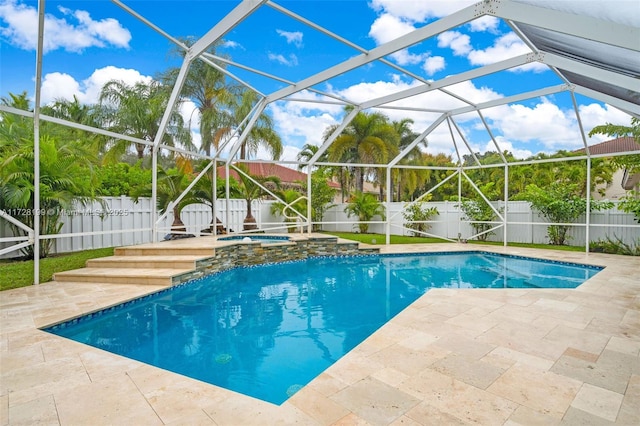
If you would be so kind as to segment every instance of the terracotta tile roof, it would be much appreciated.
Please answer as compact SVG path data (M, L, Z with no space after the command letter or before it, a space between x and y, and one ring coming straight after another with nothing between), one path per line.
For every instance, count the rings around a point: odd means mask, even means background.
M262 177L277 176L280 180L282 184L289 184L303 182L307 182L307 174L296 170L273 163L252 162L250 163L242 163L248 167L249 175ZM226 177L225 170L225 166L218 167L218 176L223 179ZM230 174L234 179L238 179L238 174L235 170L231 169ZM328 181L329 185L334 188L338 188L341 186L334 182Z
M607 141L597 144L589 146L589 151L592 155L611 154L621 152L640 151L640 144L636 143L633 137L622 137ZM574 152L584 152L584 149L579 149Z

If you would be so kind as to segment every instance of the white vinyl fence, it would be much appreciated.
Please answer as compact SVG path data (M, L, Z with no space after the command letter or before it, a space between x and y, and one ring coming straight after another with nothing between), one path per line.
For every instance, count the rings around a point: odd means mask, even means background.
M147 198L140 198L136 204L131 198L123 197L104 197L103 200L108 207L104 208L100 203L96 202L86 206L79 206L63 214L62 219L63 226L54 243L52 253L60 253L107 247L134 245L152 241L151 200ZM181 217L189 234L199 235L200 231L208 228L213 220L210 206L200 204L186 206L182 211ZM229 200L229 227L226 219L227 200L222 199L217 202L217 216L229 230L240 231L246 214L246 200ZM170 232L170 226L174 219L171 211L159 225L159 241ZM0 238L14 236L7 221L0 218ZM253 214L260 225L262 221L260 203L254 201ZM20 256L19 252L14 251L1 256L5 258ZM0 242L0 250L9 246L13 243ZM71 235L80 233L91 233L91 235Z
M105 197L106 210L98 202L86 207L78 207L63 216L63 226L59 235L55 239L53 253L70 252L97 248L139 244L151 241L151 212L150 199L141 198L138 203L127 197ZM634 220L633 215L614 209L590 213L589 241L596 241L607 236L617 237L627 244L637 242L640 237L640 226ZM509 242L530 243L547 243L547 223L531 210L527 202L509 202L507 212L508 223L507 236ZM463 220L456 202L431 202L427 204L438 209L439 215L435 216L429 234L434 236L453 240L470 238L474 233L470 224ZM241 231L246 213L246 200L228 200L229 216L227 221L227 200L218 200L216 213L225 228L237 232ZM187 233L199 235L200 231L209 227L212 221L212 211L207 205L191 205L182 210L182 219L187 229ZM356 217L349 218L344 211L346 204L340 204L328 210L323 218L322 230L351 232L357 230ZM269 212L274 201L254 201L252 210L259 228L271 232L286 232L282 218L274 216ZM392 203L387 217L391 219L390 232L395 235L411 235L411 230L404 228L404 220L401 212L405 203ZM573 245L585 245L586 229L583 218L569 230L569 243ZM169 233L173 217L171 213L159 224L159 240ZM0 239L13 236L7 221L0 218ZM386 234L386 223L371 223L368 232ZM504 231L501 226L487 239L491 241L503 241ZM3 257L19 257L19 251L6 253ZM14 243L0 241L0 250ZM504 211L504 202L496 202L495 207ZM80 237L77 233L92 233ZM611 225L607 229L602 224Z
M548 244L547 232L548 222L531 209L527 201L508 202L507 217L507 237L509 242ZM609 210L592 212L590 216L589 241L603 239L608 235L613 238L617 237L628 244L639 241L640 235L640 225L634 219L633 215L620 211L615 207ZM464 215L457 206L458 202L428 202L427 207L436 207L439 214L432 219L431 228L426 232L436 237L455 240L468 239L475 234L471 225L463 219ZM344 210L346 205L342 204L329 209L324 217L323 229L328 231L357 232L356 217L348 218ZM387 215L391 222L391 235L412 235L411 230L405 228L402 210L405 203L391 203L390 210ZM585 245L586 231L585 218L581 217L568 233L570 245ZM368 232L386 234L386 223L371 223ZM488 241L503 241L504 229L500 227L487 237ZM496 202L494 205L498 211L504 211L504 202ZM374 221L380 221L380 217L375 217ZM608 228L601 225L608 224Z

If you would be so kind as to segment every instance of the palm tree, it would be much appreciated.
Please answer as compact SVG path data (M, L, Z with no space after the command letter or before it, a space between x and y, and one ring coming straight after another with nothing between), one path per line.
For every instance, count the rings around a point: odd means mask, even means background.
M157 185L157 205L158 211L162 214L169 208L171 203L179 197L189 185L192 179L192 175L188 173L188 169L183 166L165 170L159 166ZM187 230L181 218L181 212L187 205L200 202L193 193L189 193L173 207L173 221L171 227L171 235L182 235ZM132 195L136 203L140 197L147 197L151 195L151 183L134 189Z
M75 94L73 100L57 99L51 104L43 107L41 111L43 114L69 121L94 127L99 127L99 108L94 105L81 104L79 100Z
M152 81L148 83L140 82L131 85L119 80L111 80L104 85L101 91L99 99L106 127L115 132L131 136L151 142L154 141L159 130L160 123L168 103L170 93L169 88L156 81ZM184 120L175 107L170 118L169 123L163 137L162 143L169 146L181 145L188 150L193 148L190 131L184 125ZM112 159L120 157L128 149L130 142L119 140L111 143L107 150L107 157ZM136 143L135 147L138 159L143 159L146 148L146 144Z
M367 233L369 226L367 222L377 215L381 217L383 221L385 218L385 213L384 206L371 194L359 192L356 192L347 206L344 211L350 218L353 214L358 217L358 226L360 233Z
M405 196L409 196L414 193L417 188L423 185L430 177L430 171L423 169L403 169L394 169L394 177L396 182L395 193L392 198L399 202ZM398 149L401 153L420 135L412 131L411 126L414 123L412 119L406 118L391 123L399 137L399 144ZM427 142L424 138L421 142L408 152L406 156L400 160L399 164L420 166L425 165L423 154L420 147L427 148Z
M305 144L302 149L297 156L297 160L301 163L308 163L311 159L317 152L320 148L316 145L310 144ZM327 161L327 155L326 151L320 156L320 161ZM307 164L299 164L297 169L301 170L305 168Z
M193 192L193 198L199 203L207 205L211 208L212 216L212 221L208 230L205 231L212 233L214 225L214 205L213 182L213 173L216 173L215 169L211 169L211 173L207 173L198 180L192 190ZM226 184L224 179L216 179L216 193L215 198L226 198ZM237 181L231 177L229 180L231 198L241 198L242 195L238 187ZM216 233L221 234L226 232L220 219L216 217L215 219Z
M195 104L200 116L200 126L201 144L200 149L210 157L212 150L217 151L221 140L231 132L233 120L232 108L235 104L239 91L239 87L231 84L222 71L201 60L196 60L191 63L183 86L181 95L191 100ZM162 79L168 86L174 86L180 68L172 68L163 74ZM216 43L207 49L207 54L216 55L216 49L220 43ZM182 41L188 46L193 45L193 40L183 39ZM180 56L184 55L183 49L175 52ZM225 68L225 64L218 64L221 68Z
M240 148L240 160L245 159L249 156L255 156L259 147L262 145L270 152L272 159L276 160L281 157L283 148L281 138L273 128L273 121L269 115L262 113L254 124ZM239 98L239 102L233 111L233 121L236 128L245 119L258 100L258 94L251 90L244 90Z
M257 93L233 84L220 69L214 67L202 60L198 60L191 63L182 90L182 95L195 103L200 116L201 149L210 157L212 149L218 150L221 141L239 127L250 112L257 101L258 97ZM263 113L259 117L240 149L240 160L256 153L259 146L264 144L271 153L273 159L279 159L282 152L282 143L278 134L274 131L271 117ZM176 67L163 74L163 79L169 86L173 86L179 71ZM221 41L208 48L207 53L211 55L217 55L216 50ZM193 40L181 40L188 46L192 44ZM178 54L182 56L184 52L179 49ZM217 63L222 69L226 65Z
M265 189L265 185L269 183L275 187L275 189L280 189L280 182L279 178L275 176L261 177L249 175L247 166L240 165L236 167L243 173L238 173L239 176L238 187L241 197L246 200L247 212L245 219L244 218L243 230L253 230L257 229L256 221L252 214L252 201L256 200L268 195L268 191Z
M51 104L43 107L41 111L44 114L53 117L96 128L102 128L102 123L101 108L97 105L92 105L82 104L75 94L72 100L62 99L57 99ZM66 138L72 137L80 141L91 146L93 151L99 151L100 147L105 145L107 141L105 136L52 123L45 122L43 126L47 126L47 132L52 134L57 133Z
M328 156L330 161L337 161L345 163L383 163L388 160L390 143L397 140L397 134L384 115L379 113L369 113L359 112L339 136L334 141L328 149ZM365 176L369 171L361 167L355 167L353 172L355 179L356 191L363 192ZM336 128L332 126L325 131L325 141Z

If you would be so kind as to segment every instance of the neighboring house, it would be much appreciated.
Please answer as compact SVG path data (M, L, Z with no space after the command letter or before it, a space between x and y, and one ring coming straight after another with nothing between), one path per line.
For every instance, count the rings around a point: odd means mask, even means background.
M248 168L248 172L251 176L260 177L277 176L280 180L280 184L283 189L294 189L298 191L302 191L302 183L307 183L307 174L291 168L272 163L253 162L249 163L242 163ZM223 179L226 178L225 167L222 166L218 168L218 176ZM234 169L230 169L230 176L237 180L239 179L238 173ZM332 181L328 181L329 185L338 191L341 186L337 183Z
M613 176L612 183L606 187L605 194L602 196L597 192L593 194L595 199L602 199L617 200L624 195L630 190L635 189L640 190L640 173L630 173L625 169L618 169ZM589 153L593 155L613 154L625 152L638 152L640 155L640 145L631 137L622 137L589 146ZM574 151L584 153L584 149Z

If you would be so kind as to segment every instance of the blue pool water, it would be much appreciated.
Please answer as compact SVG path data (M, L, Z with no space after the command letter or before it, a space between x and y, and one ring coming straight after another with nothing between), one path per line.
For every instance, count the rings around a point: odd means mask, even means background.
M544 261L479 252L459 253L355 256L335 258L312 258L308 260L239 268L216 274L45 329L49 332L276 404L281 403L431 288L574 288L598 272L601 268L582 265Z

